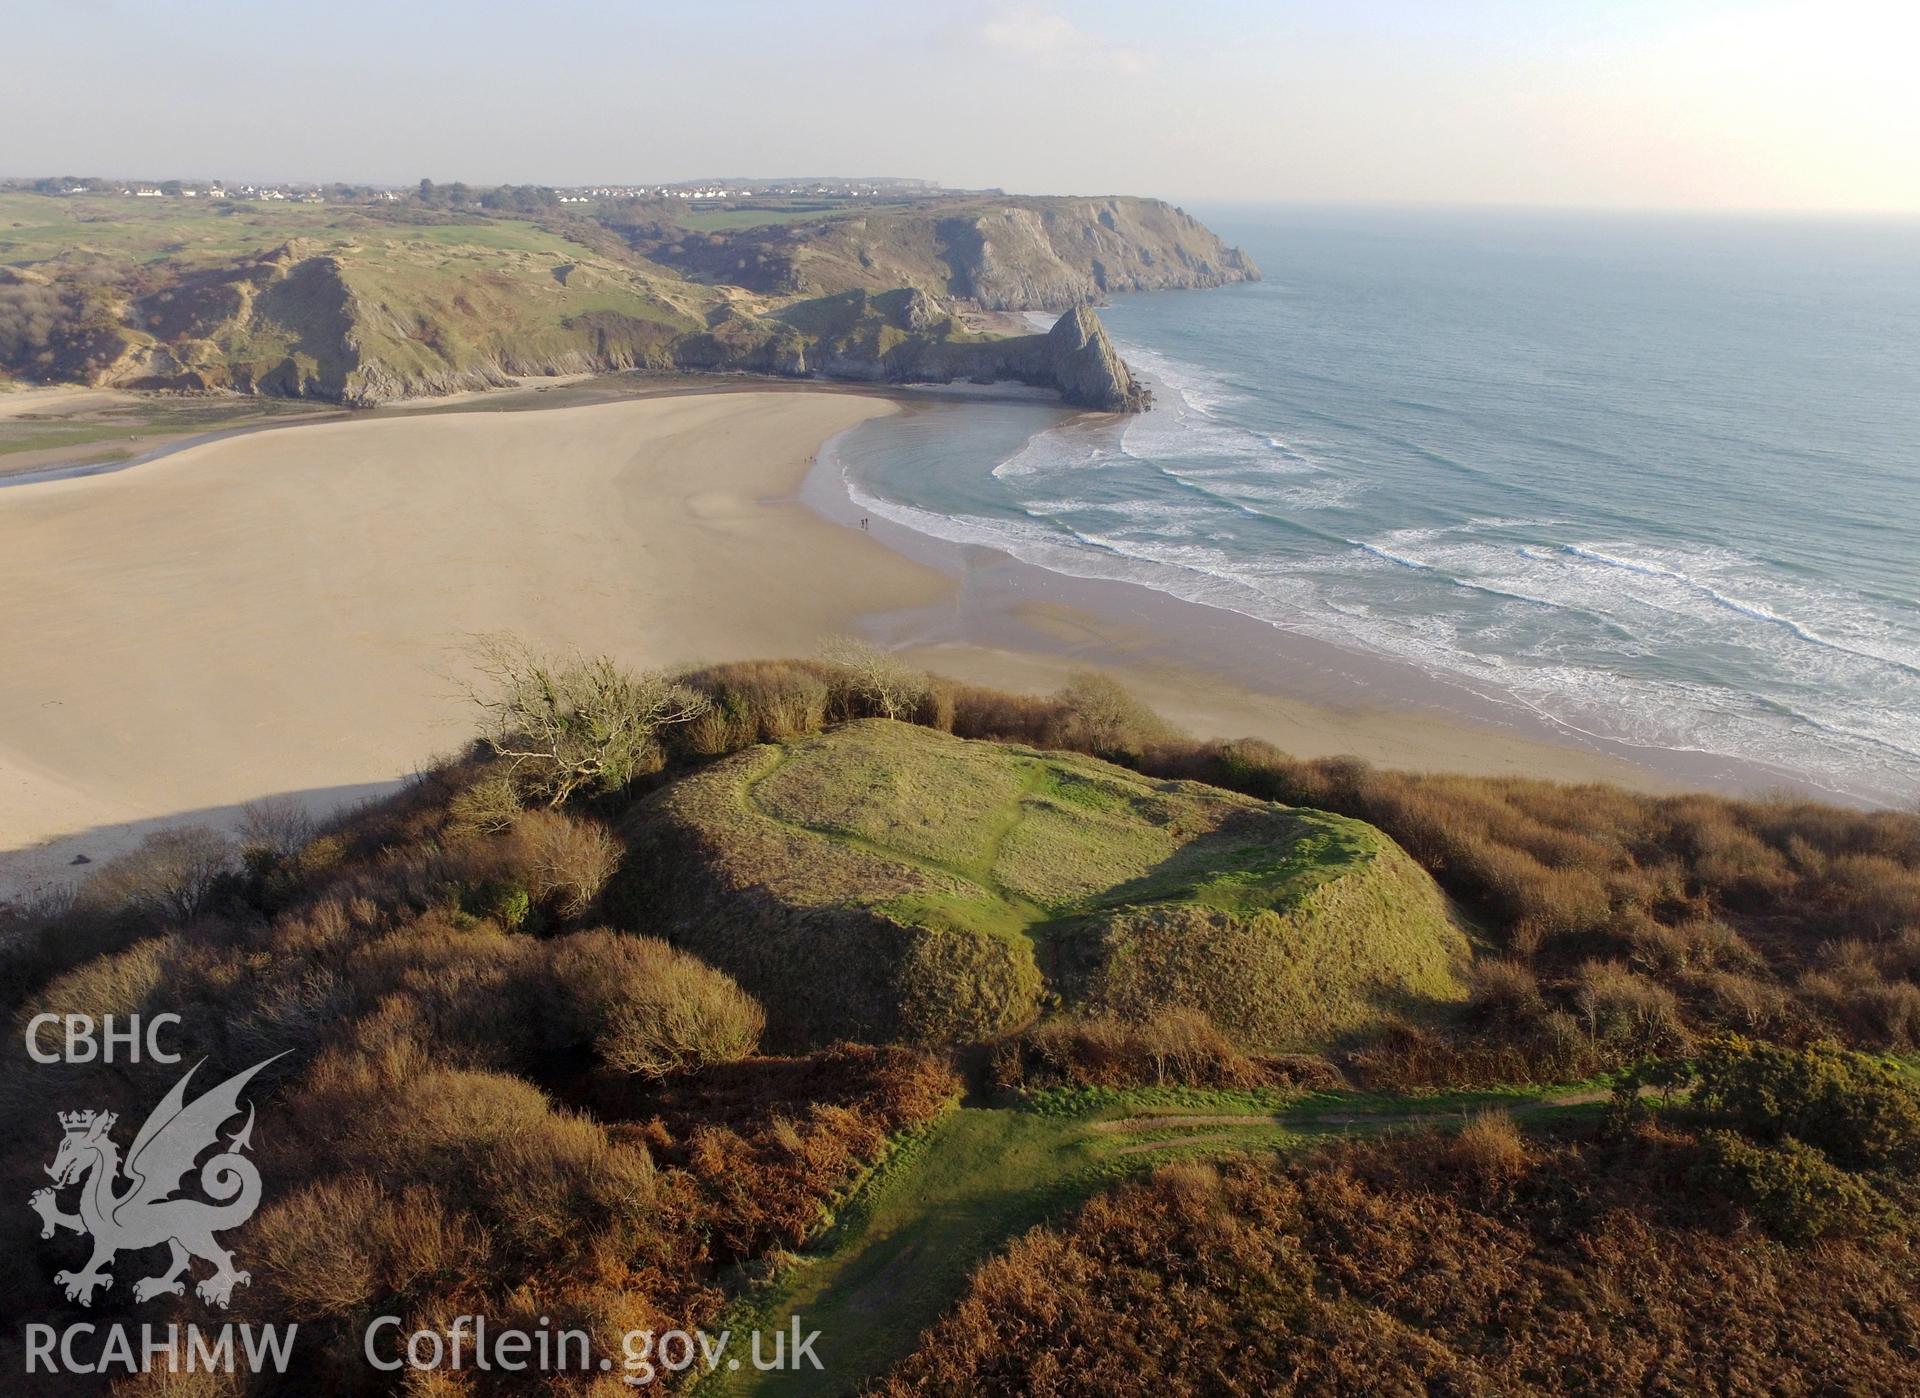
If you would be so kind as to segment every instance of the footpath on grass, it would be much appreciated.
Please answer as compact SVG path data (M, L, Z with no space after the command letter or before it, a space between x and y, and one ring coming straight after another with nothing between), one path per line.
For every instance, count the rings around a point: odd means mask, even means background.
M1402 1099L1341 1092L1299 1096L1172 1089L1048 1092L1014 1106L962 1105L904 1141L787 1268L739 1298L720 1325L741 1335L751 1331L818 1331L819 1371L757 1373L747 1369L714 1372L693 1387L698 1394L849 1394L911 1353L920 1333L958 1300L973 1269L1026 1230L1062 1216L1113 1182L1165 1162L1297 1146L1332 1135L1463 1124L1474 1111L1497 1107L1523 1118L1559 1117L1600 1110L1609 1095L1604 1086L1581 1085Z

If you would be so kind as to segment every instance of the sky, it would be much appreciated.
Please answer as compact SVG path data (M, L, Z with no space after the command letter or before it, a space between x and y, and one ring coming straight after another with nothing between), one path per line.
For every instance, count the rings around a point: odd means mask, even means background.
M613 0L338 0L319 6L136 0L0 0L0 174L311 180L568 184L811 174L911 176L1017 192L1136 193L1187 200L1920 212L1920 4L1890 0L1344 0L1135 0L930 4L917 0L693 0L673 5Z

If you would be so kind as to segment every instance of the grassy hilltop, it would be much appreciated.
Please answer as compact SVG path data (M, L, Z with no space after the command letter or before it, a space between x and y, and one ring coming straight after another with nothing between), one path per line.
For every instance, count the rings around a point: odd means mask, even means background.
M1446 1001L1465 994L1453 967L1466 951L1430 878L1375 829L1340 816L1276 807L1189 782L1156 782L1084 757L963 741L907 725L872 720L787 746L752 749L668 790L640 816L655 843L654 869L678 875L662 908L680 911L675 934L771 1005L775 1032L803 1043L847 1037L966 1043L1013 1031L1036 1019L1044 1002L1143 1019L1171 1009L1199 1010L1249 1048L1308 1048L1382 1020L1385 1001Z
M1187 215L1151 200L925 200L740 227L686 227L684 209L544 204L521 210L411 203L280 204L0 192L0 377L151 389L221 390L359 404L503 385L515 376L615 370L730 370L897 381L1007 378L1059 389L1068 401L1112 410L1140 406L1109 347L1091 377L1040 335L984 336L966 327L963 309L1068 310L1121 288L1209 285L1259 274ZM878 298L850 307L848 293Z

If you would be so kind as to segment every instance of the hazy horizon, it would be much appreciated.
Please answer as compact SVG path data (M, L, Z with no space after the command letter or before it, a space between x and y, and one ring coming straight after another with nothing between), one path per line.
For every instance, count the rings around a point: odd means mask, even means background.
M1146 4L1005 3L954 19L851 0L803 12L747 0L721 0L694 16L576 0L537 11L496 1L399 9L346 0L322 28L226 3L189 3L161 12L101 0L15 17L16 52L86 55L81 61L26 64L0 93L0 165L9 175L314 181L584 184L818 173L897 176L1020 192L1145 193L1190 202L1885 214L1920 213L1920 100L1904 69L1920 35L1914 12L1873 0L1748 4L1711 0L1541 6L1491 0L1434 10L1402 0L1355 6L1196 0L1173 21Z

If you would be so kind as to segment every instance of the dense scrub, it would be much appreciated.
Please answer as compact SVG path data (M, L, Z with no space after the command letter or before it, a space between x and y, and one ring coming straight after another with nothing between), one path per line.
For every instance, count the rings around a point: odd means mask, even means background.
M1717 1100L1617 1132L1530 1141L1506 1117L1478 1117L1453 1137L1435 1132L1329 1147L1306 1157L1171 1166L1092 1202L1070 1226L1037 1230L977 1273L967 1295L877 1391L885 1394L1011 1392L1042 1394L1667 1391L1900 1393L1910 1391L1920 1340L1920 1237L1910 1213L1920 1194L1911 1170L1869 1166L1846 1151L1856 1132L1841 1130L1837 1156L1785 1133L1794 1113L1823 1098L1817 1089L1766 1095L1766 1085L1852 1074L1903 1102L1899 1150L1920 1148L1915 1088L1854 1057L1775 1055L1723 1044L1709 1073L1740 1087L1738 1111Z
M1912 1208L1920 1110L1899 1071L1825 1043L1912 1050L1920 1038L1920 819L1798 802L1646 797L1603 787L1383 773L1349 761L1296 762L1258 743L1188 743L1101 679L1037 700L892 675L887 692L922 727L1024 744L1020 798L1047 808L1026 837L969 845L965 773L878 803L828 779L761 783L791 829L994 873L966 896L913 903L921 927L968 928L1004 947L992 916L1057 912L1101 890L1176 884L1231 909L1271 881L1269 863L1179 862L1200 810L1279 813L1189 783L1333 811L1384 829L1468 911L1486 938L1465 1004L1425 1023L1399 1014L1329 1060L1273 1056L1234 1019L1232 996L1168 1004L1153 992L1206 958L1142 937L1134 960L1076 962L1073 918L1051 918L1048 966L1084 1003L1018 1002L1039 1021L993 1047L991 1075L1003 1089L1179 1083L1220 1089L1561 1079L1632 1064L1607 1135L1538 1143L1491 1118L1458 1134L1343 1147L1306 1161L1174 1170L1097 1202L1071 1230L1037 1234L996 1263L891 1385L948 1391L1300 1387L1525 1392L1608 1376L1609 1386L1885 1389L1920 1350ZM718 1315L731 1269L797 1245L897 1136L941 1112L959 1089L948 1065L908 1049L842 1045L774 1058L756 1048L786 993L829 1002L860 989L848 957L820 957L767 981L662 940L660 810L678 790L759 758L738 751L876 713L876 675L805 661L721 667L680 677L705 700L618 789L584 788L550 810L484 751L434 768L394 798L316 827L288 808L256 808L238 837L171 831L104 869L73 898L0 910L0 1001L10 1014L176 1012L199 1085L286 1051L257 1081L254 1148L272 1193L233 1245L255 1276L234 1298L236 1316L298 1320L321 1381L345 1390L366 1375L348 1338L375 1307L414 1319L482 1310L506 1325L545 1315L598 1333L699 1324ZM60 1112L86 1106L137 1121L179 1074L175 1067L82 1065L0 1078L1 1188L19 1200L44 1183ZM67 1235L0 1252L0 1305L16 1321L54 1314L50 1274L78 1262ZM920 959L929 1012L979 968ZM1120 808L1181 820L1082 838ZM938 1038L982 1038L1025 1021L991 1016ZM130 1315L126 1287L98 1298L92 1320ZM900 746L929 745L905 725L865 724ZM1077 749L1142 776L1042 749Z
M1920 1049L1920 816L1856 812L1805 801L1646 796L1612 787L1388 772L1348 759L1294 760L1263 743L1183 741L1107 679L1083 675L1056 697L1034 698L922 679L910 719L958 735L1087 752L1156 776L1195 779L1261 798L1357 816L1389 834L1459 902L1494 946L1476 963L1472 998L1451 1025L1403 1023L1352 1055L1345 1065L1360 1080L1384 1087L1569 1078L1682 1047L1721 1028L1792 1045L1829 1037L1854 1046L1898 1051ZM665 772L640 779L639 790L755 743L787 741L877 711L870 685L846 665L798 661L719 665L682 677L708 700L698 717L667 734ZM318 841L319 858L368 854L409 838L407 810L453 799L469 830L499 835L523 819L512 793L477 764L456 764L404 799ZM64 966L124 943L160 915L13 909L2 984L16 997ZM581 922L584 890L604 882L606 852L584 862L575 889L499 886L508 918L524 894L528 927ZM623 817L635 793L623 791L593 803L611 821ZM158 881L161 897L182 896L179 868ZM185 897L207 891L185 878Z
M996 1046L991 1061L993 1083L1000 1089L1018 1092L1063 1087L1183 1086L1230 1089L1281 1087L1313 1091L1346 1087L1345 1081L1326 1059L1313 1055L1248 1054L1222 1033L1208 1014L1189 1007L1137 1017L1108 1014L1063 1014L1051 1016Z
M1260 744L1240 743L1159 756L1162 769L1191 771L1272 799L1309 802L1352 813L1380 825L1491 926L1508 957L1485 965L1471 1018L1478 1042L1466 1057L1413 1035L1373 1060L1383 1083L1526 1075L1553 1077L1681 1048L1702 1032L1722 1028L1796 1044L1832 1035L1857 1046L1898 1051L1920 1049L1920 817L1894 812L1862 813L1795 800L1742 801L1710 796L1650 797L1609 787L1381 772L1344 761L1295 762Z
M945 1065L905 1051L842 1046L800 1061L756 1056L764 1013L728 976L635 928L599 927L600 893L621 852L609 829L589 816L541 809L475 823L471 795L493 769L466 762L439 771L390 802L274 845L261 820L242 858L208 835L140 850L30 937L15 965L37 979L15 984L14 1033L34 1012L181 1015L174 1045L196 1069L195 1092L276 1053L250 1092L258 1117L251 1150L270 1189L260 1213L226 1240L253 1275L232 1297L234 1318L300 1324L301 1371L318 1392L378 1386L357 1352L365 1321L386 1313L417 1321L465 1312L528 1325L541 1314L588 1331L613 1354L624 1331L700 1325L724 1304L724 1270L797 1244L894 1136L941 1112L958 1088ZM5 1188L24 1201L59 1139L56 1113L82 1107L118 1112L125 1140L182 1069L148 1064L37 1066L0 1081ZM0 1256L0 1306L11 1319L71 1319L49 1277L84 1260L84 1242L62 1233ZM89 1320L132 1317L130 1287L150 1259L130 1256L116 1268L121 1285L96 1297ZM60 939L61 927L92 933L78 953ZM166 1306L147 1303L137 1319L164 1323Z

